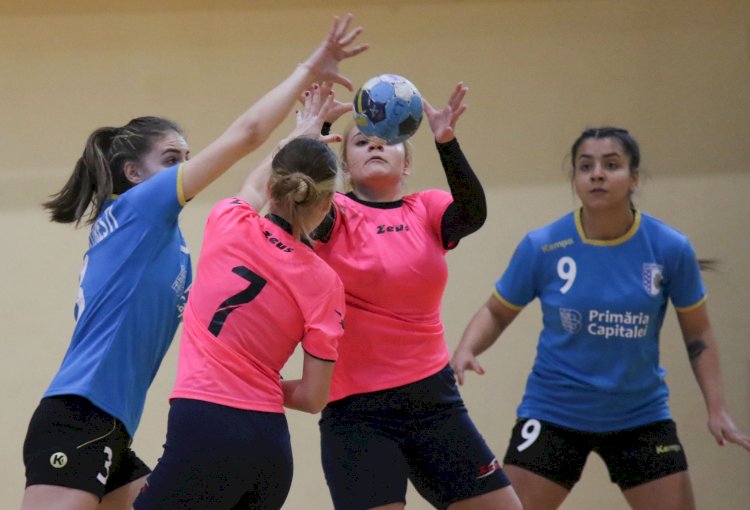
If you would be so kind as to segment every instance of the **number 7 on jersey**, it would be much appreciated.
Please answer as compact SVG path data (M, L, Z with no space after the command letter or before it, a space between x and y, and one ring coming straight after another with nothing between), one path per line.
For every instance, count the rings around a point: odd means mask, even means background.
M219 305L212 319L208 328L211 333L217 338L229 314L242 305L250 302L258 295L266 284L266 280L256 273L244 266L236 266L231 271L251 283L243 290L227 299Z

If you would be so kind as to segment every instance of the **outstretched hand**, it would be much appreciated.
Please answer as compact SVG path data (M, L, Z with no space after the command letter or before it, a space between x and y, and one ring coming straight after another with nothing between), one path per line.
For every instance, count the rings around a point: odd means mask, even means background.
M428 120L430 127L433 132L438 143L447 143L455 138L455 127L458 120L469 106L462 102L469 88L460 81L451 95L447 106L440 110L436 110L424 97L423 102L424 112Z
M254 210L260 211L268 201L267 189L272 167L272 161L275 153L292 140L299 137L307 137L316 139L326 143L341 141L342 137L338 135L321 136L321 130L322 126L334 105L335 101L334 95L329 86L325 87L315 84L306 91L301 98L302 108L296 112L296 124L288 136L280 141L275 151L267 155L265 159L248 175L236 196L247 201Z
M342 116L353 111L353 103L350 101L344 102L340 101L334 97L331 107L327 109L326 115L324 119L325 123L333 124ZM319 84L321 97L326 97L332 90L333 84L330 82L324 82ZM302 94L299 99L300 103L304 105L305 103L306 95Z
M716 440L718 444L722 446L725 444L725 440L738 445L749 451L750 451L750 437L738 429L731 417L724 411L714 415L710 415L708 424L709 430Z
M458 349L454 354L450 362L455 374L456 379L459 385L463 385L465 372L467 370L473 371L480 375L484 375L485 372L483 368L472 353L465 349Z
M344 18L334 17L333 25L324 41L303 64L310 69L311 73L315 76L316 81L325 82L325 81L339 83L352 92L353 88L351 81L339 73L338 64L343 60L357 55L368 49L367 43L349 47L363 30L361 25L349 31L349 26L353 17L350 12Z
M330 83L316 84L302 94L300 100L303 105L302 109L296 112L296 125L290 134L289 139L304 136L317 139L325 143L341 142L342 137L336 134L322 135L321 130L324 122L330 122L329 119L341 103L335 100L335 96Z

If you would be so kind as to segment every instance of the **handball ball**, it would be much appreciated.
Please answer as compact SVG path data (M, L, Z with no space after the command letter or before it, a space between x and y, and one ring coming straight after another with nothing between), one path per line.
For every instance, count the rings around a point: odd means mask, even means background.
M354 116L355 124L361 132L370 138L377 139L389 145L399 144L411 137L417 130L421 122L423 114L422 98L416 87L408 80L401 76L393 74L382 74L369 79L356 93L354 99Z

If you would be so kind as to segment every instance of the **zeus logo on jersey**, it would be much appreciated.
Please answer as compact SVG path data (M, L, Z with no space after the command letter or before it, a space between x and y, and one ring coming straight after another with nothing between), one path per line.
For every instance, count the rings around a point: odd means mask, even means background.
M408 231L410 230L408 225L401 224L394 226L382 225L378 225L377 230L377 234L383 234L389 232L395 232Z
M285 252L292 252L293 248L289 247L280 240L278 238L274 237L272 233L268 231L264 231L264 234L270 243L274 245L281 250Z
M639 339L647 336L650 319L649 315L642 313L634 314L629 311L622 313L615 313L608 310L592 310L588 311L587 323L585 327L588 334L608 339L612 338L629 339ZM583 316L577 310L563 308L559 310L562 328L566 331L573 334L578 333L583 327Z

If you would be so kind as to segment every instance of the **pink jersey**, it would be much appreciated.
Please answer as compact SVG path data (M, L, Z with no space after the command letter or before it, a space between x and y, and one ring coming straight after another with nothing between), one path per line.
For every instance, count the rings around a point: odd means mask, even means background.
M343 332L344 295L341 280L308 246L296 240L281 227L257 214L244 200L226 198L214 207L207 221L195 282L191 290L185 312L180 347L176 385L170 398L190 398L243 409L284 413L280 371L300 342L305 352L320 359L337 360L337 343Z
M452 198L448 192L436 190L428 190L404 197L403 201L383 204L361 203L338 193L335 200L336 218L329 242L316 245L316 251L338 274L344 283L347 311L346 331L339 345L339 358L334 369L330 400L337 400L349 395L387 389L417 381L436 373L448 363L450 356L445 340L441 314L441 302L447 279L447 266L440 236L441 219Z

